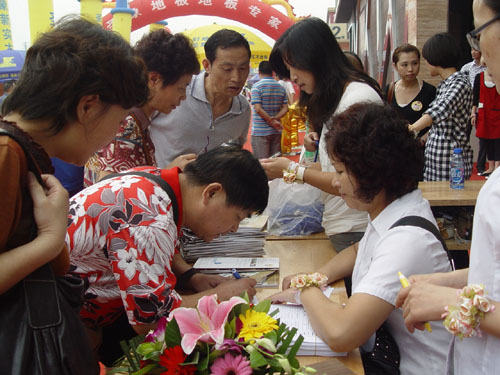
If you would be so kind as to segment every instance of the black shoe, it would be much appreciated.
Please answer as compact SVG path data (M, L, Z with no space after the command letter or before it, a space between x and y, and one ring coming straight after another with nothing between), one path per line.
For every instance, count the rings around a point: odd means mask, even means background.
M482 176L485 177L489 176L492 172L487 172L486 171L478 173L478 176Z

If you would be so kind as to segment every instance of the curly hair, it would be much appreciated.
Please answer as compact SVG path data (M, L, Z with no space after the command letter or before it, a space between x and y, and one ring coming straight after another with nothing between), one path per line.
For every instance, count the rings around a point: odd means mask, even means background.
M142 37L136 44L133 52L143 59L146 65L148 72L156 72L160 74L163 80L163 87L170 85L176 82L183 76L189 74L197 74L200 70L200 66L194 49L190 40L182 34L178 33L173 35L164 29L160 29L149 33Z
M146 71L142 59L133 55L131 46L117 33L103 29L100 25L85 19L68 16L61 19L52 30L40 35L33 45L27 51L25 62L14 90L5 100L2 107L2 115L16 112L25 120L45 120L51 122L51 131L55 134L59 132L68 124L77 120L77 106L81 98L88 95L98 95L100 101L107 105L119 105L126 109L136 106L141 106L148 100L149 94Z
M345 111L333 118L333 126L326 136L328 155L333 159L344 164L346 169L358 182L356 193L359 199L365 202L371 202L378 193L384 190L388 201L394 200L416 189L423 167L423 156L419 150L419 143L408 130L407 125L397 114L391 106L368 103L360 103L351 106Z

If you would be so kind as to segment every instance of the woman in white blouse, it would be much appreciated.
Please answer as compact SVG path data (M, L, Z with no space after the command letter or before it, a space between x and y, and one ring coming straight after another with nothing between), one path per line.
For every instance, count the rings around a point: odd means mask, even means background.
M433 325L431 334L425 331L413 336L405 328L401 311L395 308L396 297L400 288L398 272L405 274L446 272L451 270L447 255L438 239L428 230L413 226L390 227L400 219L409 216L419 216L431 221L433 217L429 204L417 188L419 174L423 163L422 156L418 149L418 141L408 132L406 123L398 117L390 106L363 103L353 105L341 114L334 117L334 125L325 137L329 157L336 171L331 183L349 207L368 213L369 218L367 230L360 242L347 248L318 270L332 282L352 274L352 295L344 306L329 300L318 287L290 288L292 276L285 277L283 291L270 297L273 302L301 301L315 331L335 352L350 351L359 346L370 353L373 349L372 336L384 322L396 342L400 353L400 370L402 375L417 374L439 374L444 372L448 340L447 333L442 325Z

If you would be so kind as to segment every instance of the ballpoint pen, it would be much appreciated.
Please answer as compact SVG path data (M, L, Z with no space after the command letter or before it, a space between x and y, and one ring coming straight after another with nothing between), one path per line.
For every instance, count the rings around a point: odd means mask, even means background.
M231 272L235 279L241 279L241 275L239 274L235 268L234 267L231 271Z
M319 149L319 142L317 139L315 142L316 146L316 150L314 160L314 162L317 162Z
M403 288L405 288L409 287L409 280L400 272L398 272L399 279L401 284ZM424 324L427 331L432 332L432 329L429 322L425 322Z

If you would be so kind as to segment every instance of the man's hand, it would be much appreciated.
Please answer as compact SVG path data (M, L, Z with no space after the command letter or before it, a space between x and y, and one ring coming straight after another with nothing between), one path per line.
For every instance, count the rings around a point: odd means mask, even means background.
M246 291L250 299L250 300L255 296L256 292L255 286L256 284L256 280L252 278L244 278L240 279L227 279L216 287L215 290L219 299L222 300L227 300L234 296L239 296Z
M200 273L196 273L198 274L193 275L189 281L191 288L198 292L202 292L211 289L215 288L219 285L227 280L227 279L219 275L206 274Z

